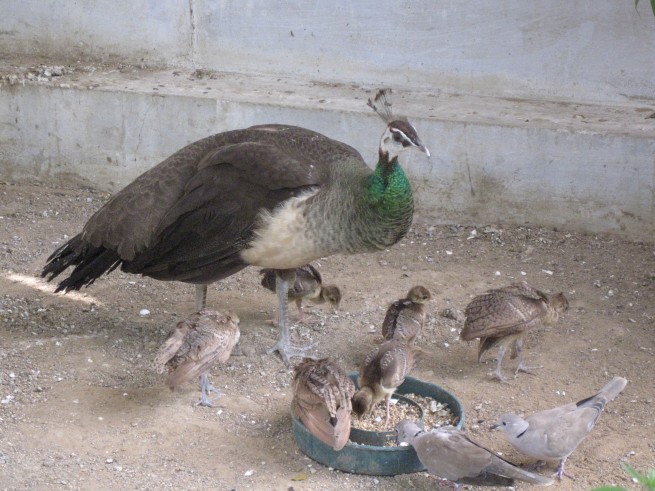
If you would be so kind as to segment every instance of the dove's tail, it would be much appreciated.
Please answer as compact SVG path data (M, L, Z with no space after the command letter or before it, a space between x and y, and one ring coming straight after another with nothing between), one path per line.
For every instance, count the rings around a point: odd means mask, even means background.
M515 466L511 466L513 467L510 472L504 473L502 474L513 479L522 481L537 485L547 486L554 483L553 479L519 468Z
M457 480L457 484L466 484L478 486L488 486L509 487L514 485L514 480L506 477L490 473L483 473L478 476L472 477L464 477Z
M615 377L608 383L596 394L590 397L580 401L576 405L579 407L596 407L600 413L606 404L618 396L623 390L627 383L627 379L620 377Z
M545 486L553 484L553 480L549 478L523 469L514 465L510 462L500 457L494 455L492 458L492 462L491 466L487 467L487 474L495 474L506 479L524 481L532 484ZM513 484L504 484L506 486L510 486ZM503 484L494 484L499 486Z

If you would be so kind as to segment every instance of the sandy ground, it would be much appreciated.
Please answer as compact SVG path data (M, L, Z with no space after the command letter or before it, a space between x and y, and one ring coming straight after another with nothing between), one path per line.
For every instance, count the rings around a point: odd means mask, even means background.
M263 353L276 340L276 330L266 322L275 315L275 296L260 287L257 269L250 268L210 288L209 306L234 310L240 317L244 354L212 369L212 381L226 393L213 409L193 406L200 393L194 383L171 393L151 365L154 352L177 321L193 311L193 287L114 272L78 295L54 295L52 286L35 279L49 253L77 231L108 196L87 188L57 189L36 185L3 183L0 190L0 489L217 489L221 490L436 489L440 483L425 473L387 477L352 475L331 470L306 458L294 444L289 410L291 372L275 357ZM655 244L626 241L618 237L493 224L439 225L418 219L408 237L389 250L375 254L331 257L317 263L326 281L340 285L345 297L337 315L318 307L308 311L308 324L295 329L297 339L319 341L316 355L331 355L353 371L378 340L386 306L416 284L423 284L434 293L420 345L431 352L416 368L414 375L447 388L461 399L466 411L467 430L476 439L515 462L531 463L512 449L500 433L488 429L498 415L509 410L525 414L587 397L616 374L630 380L625 392L607 406L591 436L571 455L566 468L575 479L564 478L557 489L586 490L609 483L635 488L619 465L624 461L643 471L655 466ZM534 375L521 374L506 386L488 378L495 361L476 364L476 344L458 341L465 306L475 294L522 279L547 292L565 291L572 305L557 326L535 329L526 339L526 362L545 366ZM457 320L439 315L446 308L456 313ZM506 360L508 375L516 362Z

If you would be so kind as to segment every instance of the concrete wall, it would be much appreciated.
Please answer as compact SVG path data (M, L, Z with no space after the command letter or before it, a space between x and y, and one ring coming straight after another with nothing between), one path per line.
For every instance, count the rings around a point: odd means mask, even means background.
M55 59L63 56L122 60L134 63L200 66L210 70L286 74L314 80L349 82L520 97L565 98L603 102L655 97L655 21L646 0L635 10L632 0L550 0L546 2L527 2L523 0L399 1L369 0L353 1L286 0L271 2L247 0L96 0L79 2L70 0L0 0L0 52L33 56L36 52Z
M655 19L646 0L635 10L632 0L547 1L491 0L321 2L317 0L262 2L229 0L88 0L0 0L0 179L70 179L78 176L97 187L114 191L189 142L219 131L271 122L298 124L353 145L373 164L381 122L364 105L373 87L393 86L397 112L410 116L433 155L431 162L413 154L405 164L416 189L419 213L439 221L532 223L598 231L623 231L629 236L651 240L655 234L655 120L647 117L655 112ZM25 77L30 65L72 65L62 77ZM211 76L193 72L198 67L220 72Z

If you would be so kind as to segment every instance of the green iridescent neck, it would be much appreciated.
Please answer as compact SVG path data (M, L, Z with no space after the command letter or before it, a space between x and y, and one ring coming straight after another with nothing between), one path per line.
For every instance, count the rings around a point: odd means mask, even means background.
M398 211L403 211L412 206L413 201L411 185L398 161L397 157L393 158L389 163L383 154L381 155L377 165L372 175L370 176L367 196L369 203L378 208L383 214L388 213L392 214Z

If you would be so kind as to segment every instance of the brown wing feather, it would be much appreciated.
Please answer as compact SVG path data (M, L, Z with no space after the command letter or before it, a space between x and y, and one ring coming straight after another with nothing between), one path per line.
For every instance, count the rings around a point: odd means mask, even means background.
M379 364L381 372L381 378L380 382L383 387L388 388L396 388L402 384L405 378L413 369L415 364L414 353L411 347L404 343L400 342L392 341L393 345L386 349L380 358Z
M308 297L313 298L319 296L322 280L320 273L310 264L308 264L296 269L296 279L289 293L292 300Z
M312 298L319 295L322 280L320 274L310 263L295 269L295 273L296 279L289 289L289 300L295 300L300 298L304 298L308 296ZM272 292L276 292L276 273L274 269L264 268L259 271L262 276L261 285Z
M158 351L154 359L154 364L159 374L162 373L166 370L166 365L177 353L184 342L191 325L186 319L178 323L176 327L163 344Z
M171 388L175 387L208 371L212 365L218 362L223 363L228 359L239 338L238 319L234 314L205 310L192 315L178 324L175 330L163 346L155 359L159 363L166 358L165 365L169 372L167 383Z
M140 176L118 193L87 222L79 241L75 242L77 256L72 264L85 263L84 249L90 245L116 252L126 272L145 274L160 279L173 279L197 283L208 282L227 276L245 266L236 254L250 239L259 210L271 210L278 204L308 187L323 185L329 179L332 158L346 158L356 165L367 166L358 152L351 147L312 131L297 127L280 125L263 125L219 134L192 143Z
M466 322L461 334L462 340L500 336L526 331L546 313L546 305L543 299L536 299L497 290L474 298L466 308Z
M408 303L405 299L401 299L392 303L387 310L382 326L382 334L385 340L391 340L393 337L396 330L399 315L403 309L405 309Z
M306 360L300 363L295 369L293 388L294 392L293 405L294 413L303 423L312 434L336 450L340 450L347 443L350 433L351 411L351 399L355 391L355 386L346 373L337 363L327 358L319 360Z

